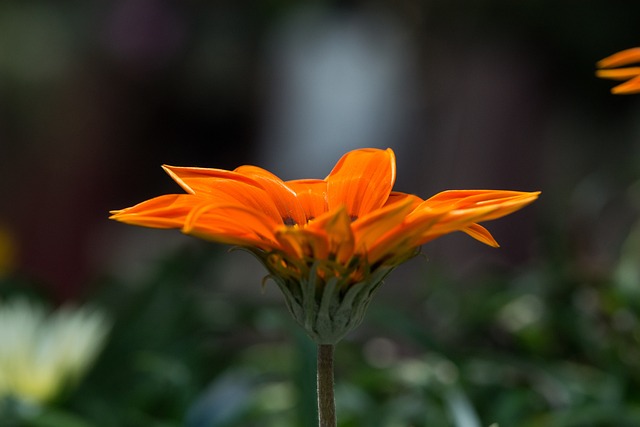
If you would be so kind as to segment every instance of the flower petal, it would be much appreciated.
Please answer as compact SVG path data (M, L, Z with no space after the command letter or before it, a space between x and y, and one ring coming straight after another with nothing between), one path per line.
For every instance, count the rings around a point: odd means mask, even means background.
M305 228L293 227L282 227L276 232L275 236L283 251L297 258L326 259L329 257L329 245L326 233L322 232L314 231Z
M494 246L493 239L489 239L475 223L492 220L502 217L522 208L537 199L540 192L520 192L497 190L456 190L441 193L427 200L412 212L408 218L408 222L415 222L430 221L432 216L439 211L444 213L432 226L422 233L418 242L421 245L436 238L455 231L464 231L483 242Z
M219 169L192 167L181 167L162 165L163 169L186 191L191 194L201 193L208 193L221 182L228 181L236 181L255 186L260 186L257 182L246 176L237 172Z
M124 223L155 228L180 228L183 226L185 219L193 207L193 196L189 195L181 195L169 194L150 199L131 207L120 210L111 211L112 216L110 218Z
M175 228L180 229L187 234L193 234L221 243L235 244L249 246L257 246L261 248L275 248L275 239L272 231L278 225L273 219L262 213L238 204L222 205L204 197L188 194L182 195L164 195L148 200L129 208L112 212L111 219L130 224L156 228Z
M385 206L405 200L411 200L414 207L416 207L425 200L413 194L404 193L395 191L392 191L389 195L388 199L385 203Z
M186 218L182 229L184 233L198 236L215 242L248 246L254 246L264 249L273 249L277 247L276 239L273 230L278 226L272 219L261 213L240 205L221 205L213 203L203 203L192 210Z
M390 230L374 242L368 250L367 255L370 265L375 263L397 257L405 253L411 252L421 245L425 240L424 235L443 217L448 213L446 211L426 210L421 210L419 218L415 215L407 216L403 222Z
M524 192L501 190L448 190L437 194L427 200L417 207L415 211L428 208L429 209L454 211L480 208L497 207L490 211L482 211L486 214L482 221L486 221L499 218L523 207L537 199L541 192Z
M414 207L414 201L410 198L405 198L397 202L383 207L383 208L376 210L353 222L352 227L355 235L356 243L356 253L362 254L366 254L369 248L374 247L376 241L391 230L401 224L406 217L408 213L412 211Z
M477 222L499 218L521 208L534 201L538 197L539 192L532 193L496 190L454 190L440 193L423 202L406 217L403 223L393 229L379 239L369 251L370 263L391 258L446 234L457 231L463 231L484 243L494 246L498 244Z
M311 220L327 212L327 183L323 180L305 179L307 180L295 180L286 182L287 187L294 191L301 206L304 211L307 221Z
M268 194L278 210L280 216L285 224L289 225L306 223L306 215L294 191L285 184L279 177L264 169L254 166L247 165L236 168L235 171L257 182Z
M235 172L217 169L176 167L164 165L163 169L184 189L189 193L208 197L212 203L225 204L241 204L263 213L277 221L282 222L282 217L269 193L261 186L259 182L243 174Z
M616 86L611 89L612 94L636 94L640 93L640 76L638 76L626 82Z
M395 165L395 155L391 149L384 150L376 149L359 149L347 153L340 159L326 179L327 183L327 195L328 209L331 210L342 205L346 206L350 218L358 218L375 209L382 207L387 200L395 181L396 170Z
M487 229L478 224L473 224L470 226L459 230L469 235L475 239L490 246L495 247L500 247L498 243L493 237Z
M640 75L640 67L626 67L628 68L609 69L597 70L596 73L597 77L606 79L623 81L636 77Z
M601 60L597 63L598 68L606 68L617 67L627 65L638 62L640 62L640 47L635 47L618 52L605 58Z
M348 214L345 207L342 206L337 209L328 212L320 216L308 224L307 229L313 232L325 233L326 237L330 256L334 256L340 262L346 262L353 256L355 244L355 240L351 225L351 219Z

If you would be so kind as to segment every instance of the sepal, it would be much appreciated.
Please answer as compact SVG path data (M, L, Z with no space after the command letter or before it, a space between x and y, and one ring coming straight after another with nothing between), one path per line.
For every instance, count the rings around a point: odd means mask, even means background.
M284 297L287 308L295 320L305 331L312 340L318 344L336 344L352 330L359 326L376 291L388 274L393 270L396 266L381 266L374 270L364 269L361 263L357 263L349 268L327 260L320 260L305 262L299 262L294 265L280 254L272 252L268 254L255 251L250 251L263 263L270 273L264 280L270 279L278 285Z

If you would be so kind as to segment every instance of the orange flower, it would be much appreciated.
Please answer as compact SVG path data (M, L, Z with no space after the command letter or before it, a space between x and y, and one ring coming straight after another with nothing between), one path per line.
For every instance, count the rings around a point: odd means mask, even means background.
M465 190L445 191L425 200L413 195L392 191L397 173L393 150L359 149L345 154L325 179L284 181L266 170L253 166L242 166L232 171L213 169L163 166L168 173L187 193L161 196L113 213L112 219L135 225L162 228L178 228L186 233L217 242L245 247L262 261L282 290L291 312L317 342L335 342L360 321L373 291L391 269L416 254L422 244L448 233L461 231L486 244L497 247L497 242L479 222L493 220L511 213L534 201L540 193L496 190Z
M636 63L640 63L640 47L620 51L599 61L596 66L601 69L596 71L596 75L601 78L623 81L625 82L614 87L610 90L614 94L635 94L640 93L640 66L631 67L615 68L616 67L624 66Z

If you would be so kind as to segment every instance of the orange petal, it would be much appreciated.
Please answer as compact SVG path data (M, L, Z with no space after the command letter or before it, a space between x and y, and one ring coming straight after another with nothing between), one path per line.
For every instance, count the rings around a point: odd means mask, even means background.
M522 208L535 200L540 192L524 192L481 190L463 191L450 191L441 193L426 201L409 216L408 221L427 221L433 216L434 212L446 212L427 231L423 233L419 244L423 244L440 236L456 231L464 231L483 242L488 236L482 236L482 232L474 223L500 218ZM492 238L485 243L493 245Z
M482 192L473 190L469 191L465 190L461 191L456 190L441 193L421 203L410 213L406 216L404 222L392 229L373 244L368 253L369 262L373 263L410 252L419 246L442 235L467 228L474 223L474 219L487 216L499 208L493 206L479 207L474 209L462 210L455 210L455 204L471 196L479 196ZM472 233L478 230L472 229Z
M376 149L359 149L347 153L340 159L326 179L327 183L327 195L328 209L331 210L342 205L346 206L350 218L358 218L384 205L388 198L395 181L396 170L395 165L395 155L391 149L384 150Z
M614 87L610 90L614 94L636 94L640 93L640 75L624 83Z
M433 235L440 236L455 231L461 230L477 222L484 220L484 218L492 214L499 208L490 206L488 207L479 207L461 210L453 210L449 211L426 209L420 211L420 213L414 212L409 218L409 223L417 222L420 223L425 221L430 222L433 217L437 215L439 219L432 224L430 228L424 232L422 238Z
M388 200L385 202L385 206L399 202L405 200L411 200L412 206L416 207L425 200L417 196L412 194L405 193L393 191L389 194Z
M208 193L222 181L236 181L255 186L260 186L257 182L246 176L237 172L219 169L191 167L181 167L162 165L163 169L186 191L191 194L201 193Z
M621 66L628 65L633 63L640 62L640 46L635 48L627 49L613 54L601 60L597 64L598 68L608 68Z
M596 76L600 78L623 81L636 77L640 75L640 67L629 67L625 68L612 69L598 70L596 72Z
M335 257L338 261L343 263L349 260L353 256L355 244L355 240L351 225L351 219L348 214L345 207L343 205L337 209L328 212L318 217L307 225L307 229L311 231L326 235L328 250L331 255Z
M282 249L287 253L295 257L300 258L306 257L316 259L328 259L330 251L329 244L326 233L314 231L308 229L297 227L282 227L276 233L276 238Z
M436 209L443 206L462 208L481 202L484 200L492 200L521 195L526 193L516 191L502 190L445 190L425 200L425 204L432 208Z
M407 216L403 222L390 230L377 240L368 250L368 261L373 264L381 260L392 258L404 253L410 252L414 250L423 243L424 237L431 228L447 214L447 211L440 211L424 209L420 211L419 217L412 213Z
M181 228L184 224L185 219L194 206L194 200L192 195L172 195L170 194L157 197L140 203L134 206L120 210L111 211L112 215L110 219L116 220L127 224L151 227L156 228Z
M130 224L156 228L177 228L188 234L194 234L221 243L225 243L257 246L263 248L274 247L273 229L278 226L272 218L241 205L217 205L204 197L187 194L182 195L164 195L148 200L129 208L113 212L111 219Z
M413 211L414 205L414 201L410 198L404 198L397 202L376 210L353 222L352 226L356 240L356 253L367 253L369 248L374 247L376 241L403 222L409 212Z
M327 182L322 180L305 179L307 180L299 180L287 181L286 185L296 193L297 198L305 213L307 221L311 220L327 212Z
M203 203L192 210L184 221L183 232L212 240L221 243L236 244L246 246L256 246L262 249L277 247L274 230L278 225L269 217L253 210L240 205L219 205L212 203Z
M498 243L493 237L487 229L478 224L473 224L470 226L460 230L461 231L469 235L475 239L490 246L495 247L500 247Z
M424 202L416 208L416 212L422 209L447 210L451 211L481 208L496 207L490 214L488 211L482 221L487 221L501 217L521 208L532 202L538 198L540 192L524 192L501 190L448 190L437 194ZM467 213L470 215L476 215L473 213Z
M441 236L456 231L463 231L486 244L493 246L498 245L487 231L475 223L500 217L519 209L536 199L539 193L529 193L505 191L481 190L455 190L440 193L422 203L407 216L404 222L390 231L377 241L369 252L370 262L374 262L401 254ZM459 205L464 209L456 209Z
M263 213L277 221L282 222L282 217L271 197L258 182L240 173L218 169L176 167L170 166L163 166L166 172L186 191L192 194L209 196L211 203L226 204L240 204L251 208Z
M481 227L474 223L474 218L479 218L496 209L492 207L475 209L474 213L458 211L454 213L440 210L426 209L421 210L419 215L414 215L404 223L387 234L377 242L371 254L374 260L390 258L409 251L430 241L455 231L464 231L483 242L493 246L498 244L480 230Z
M300 203L295 192L284 183L279 177L264 169L254 166L247 165L236 168L235 171L252 179L258 183L268 194L275 205L284 223L288 225L292 222L296 224L306 224L306 218L305 212Z
M498 192L481 196L473 200L474 204L479 208L492 207L496 209L483 215L481 221L488 221L500 218L521 209L535 201L539 196L540 192L525 192L499 191Z

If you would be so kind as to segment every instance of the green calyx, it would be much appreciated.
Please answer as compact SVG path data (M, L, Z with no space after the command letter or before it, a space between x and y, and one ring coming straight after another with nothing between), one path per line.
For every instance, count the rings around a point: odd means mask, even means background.
M317 260L303 263L287 264L288 260L277 254L256 254L270 273L264 280L271 279L278 285L284 296L287 307L296 321L317 344L335 344L362 322L368 306L376 290L387 275L393 270L394 266L381 266L371 271L360 263L344 267L328 260ZM361 277L357 282L353 277Z

